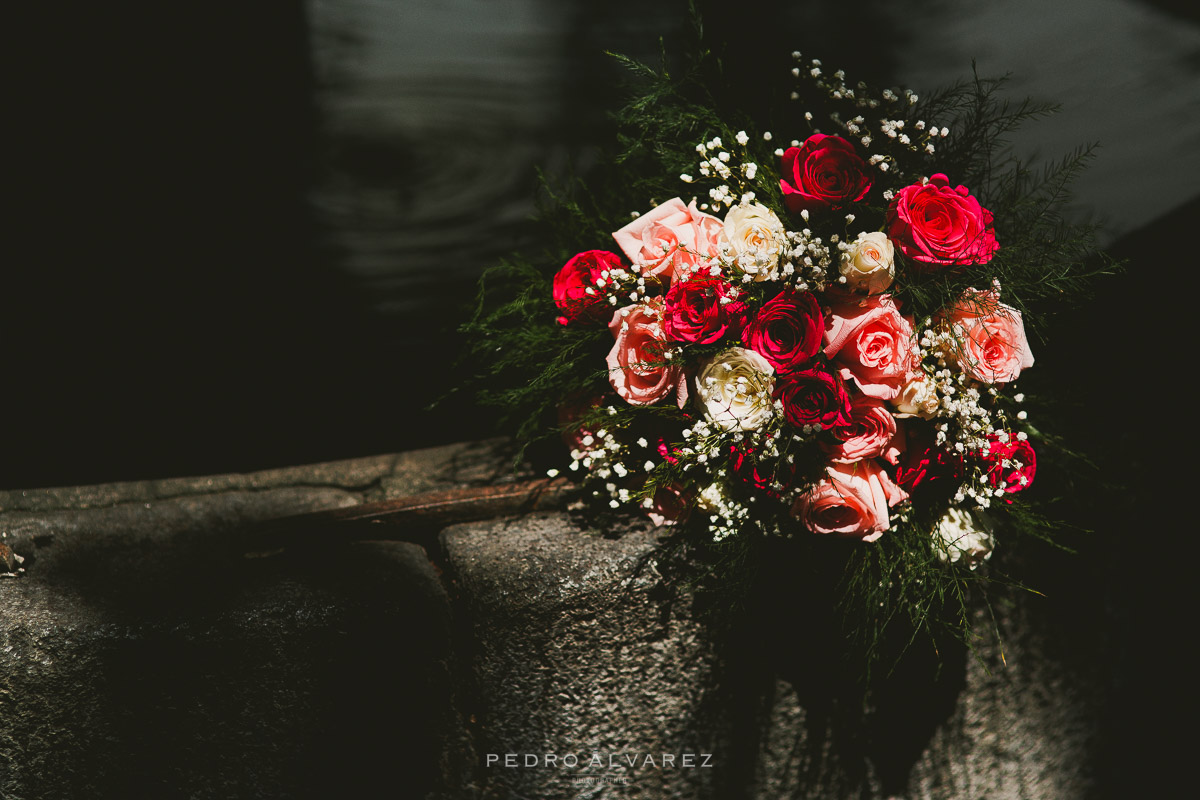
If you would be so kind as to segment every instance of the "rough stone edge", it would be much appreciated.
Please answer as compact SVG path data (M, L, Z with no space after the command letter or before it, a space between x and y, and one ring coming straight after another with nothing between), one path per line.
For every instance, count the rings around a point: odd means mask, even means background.
M132 503L141 503L238 491L260 491L284 487L334 488L362 493L363 501L405 496L435 489L497 481L514 472L500 452L505 439L492 440L463 442L416 450L306 465L276 468L252 472L75 486L0 491L0 515L10 512L43 512L103 508Z

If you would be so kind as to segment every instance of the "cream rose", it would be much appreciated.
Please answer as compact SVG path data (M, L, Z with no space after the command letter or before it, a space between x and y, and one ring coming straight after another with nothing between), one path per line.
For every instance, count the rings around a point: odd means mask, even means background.
M878 294L888 289L894 280L895 272L893 244L883 232L860 232L855 241L849 244L846 250L842 253L839 271L846 279L846 286L852 290L871 294Z
M990 521L980 513L974 514L956 507L950 507L938 523L934 533L941 541L934 546L938 557L943 563L955 563L961 560L973 569L990 557L994 545Z
M892 401L897 416L906 417L917 416L927 419L932 419L937 412L940 402L934 383L924 375L920 377L910 381Z
M733 206L726 215L721 236L722 249L728 258L755 281L778 278L778 261L787 246L786 232L782 223L773 211L758 203Z
M726 430L756 430L761 428L774 416L774 370L770 363L758 353L741 347L734 347L714 357L695 376L695 391L698 404L709 421Z

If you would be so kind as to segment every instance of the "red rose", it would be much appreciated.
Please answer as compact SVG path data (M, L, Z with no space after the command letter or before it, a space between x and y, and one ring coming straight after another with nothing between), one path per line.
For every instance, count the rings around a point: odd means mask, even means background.
M914 184L901 189L891 203L887 214L888 236L904 254L915 261L933 265L959 265L987 263L999 246L992 225L994 216L981 206L965 186L950 187L947 176L939 173L932 176L927 184Z
M785 289L765 304L742 332L742 340L746 347L759 353L782 375L792 371L813 358L822 346L825 324L819 304L811 293L790 289Z
M716 341L726 334L730 328L739 328L744 319L745 304L737 301L728 300L730 286L718 277L700 273L692 275L689 279L674 283L666 294L663 327L666 337L671 340L692 343L708 344Z
M928 425L910 421L904 427L904 448L896 472L896 482L903 489L910 492L923 485L931 485L945 479L959 479L963 473L963 460L962 456L936 444L932 428Z
M814 133L799 147L789 147L782 156L782 173L785 177L779 182L789 211L837 209L862 199L872 187L866 164L850 143L840 137Z
M606 322L611 315L611 309L604 294L594 286L603 272L623 268L619 255L608 251L592 250L580 253L570 259L555 276L553 282L553 300L563 315L557 318L558 323L565 325L574 322Z
M656 488L647 514L655 526L672 526L686 518L691 508L691 500L692 492L676 482Z
M987 477L993 487L1004 489L1008 493L1020 492L1031 484L1036 473L1036 455L1028 441L1018 440L1013 434L1009 434L1007 442L1003 442L995 435L990 435L988 452L981 459L987 467Z
M818 364L806 370L783 376L776 381L775 397L781 401L784 415L788 422L796 427L815 425L825 428L849 424L851 420L850 411L850 399L841 377L823 365Z
M781 459L773 465L760 462L757 458L757 454L740 449L736 446L730 446L730 465L734 474L743 481L762 491L769 496L778 499L781 495L771 487L777 483L786 489L794 483L797 467Z

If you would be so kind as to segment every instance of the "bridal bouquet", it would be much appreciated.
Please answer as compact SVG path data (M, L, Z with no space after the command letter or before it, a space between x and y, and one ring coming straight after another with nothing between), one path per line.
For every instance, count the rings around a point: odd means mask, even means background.
M999 100L999 81L968 81L924 100L910 90L877 90L793 52L786 130L732 124L696 73L679 80L632 63L647 88L620 113L619 150L606 177L553 198L564 260L506 264L486 277L474 331L484 336L493 378L523 376L492 399L522 414L525 436L556 430L565 441L563 467L581 478L589 496L614 509L625 507L714 544L768 536L835 538L881 552L857 583L893 587L888 607L925 607L939 580L959 581L991 556L1003 517L1027 513L1022 497L1036 481L1040 438L1017 383L1036 363L1030 332L1065 291L1102 268L1089 261L1090 230L1067 225L1056 212L1067 181L1088 155L1080 151L1038 175L1002 153L1001 136L1042 109Z

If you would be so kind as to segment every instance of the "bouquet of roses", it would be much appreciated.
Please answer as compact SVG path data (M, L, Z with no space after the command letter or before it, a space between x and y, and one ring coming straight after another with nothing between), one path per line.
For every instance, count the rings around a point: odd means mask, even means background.
M680 524L711 543L773 535L849 538L870 549L898 540L868 580L873 587L904 575L910 605L927 606L932 571L968 576L992 551L998 517L1016 510L1038 467L1031 428L1015 381L1035 363L1025 326L1035 303L1058 300L1064 288L1105 269L1090 262L1090 229L1068 226L1055 212L1069 178L1088 156L1082 150L1040 176L998 154L1001 133L1046 109L997 101L998 81L961 84L922 102L915 93L853 84L794 53L793 117L809 129L781 147L772 132L728 125L702 92L688 95L666 77L641 68L659 82L624 111L626 149L613 163L633 171L588 207L566 199L566 233L598 230L608 208L624 201L626 217L606 243L594 235L550 275L535 267L507 265L520 290L507 304L486 315L487 284L475 332L487 334L494 375L524 368L527 378L498 399L516 408L533 396L556 409L557 428L567 442L568 466L601 503L645 512L658 525ZM645 163L672 171L646 180Z

